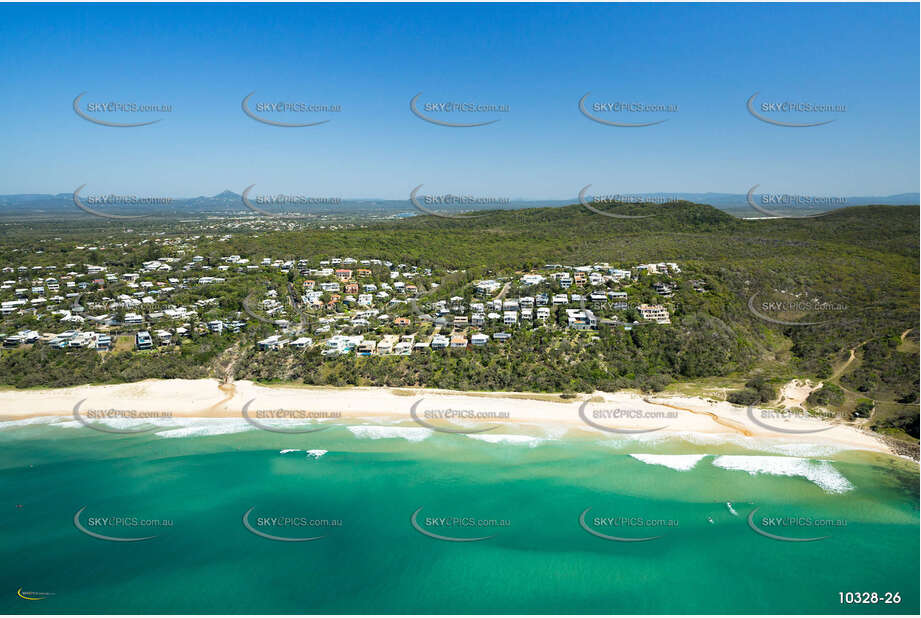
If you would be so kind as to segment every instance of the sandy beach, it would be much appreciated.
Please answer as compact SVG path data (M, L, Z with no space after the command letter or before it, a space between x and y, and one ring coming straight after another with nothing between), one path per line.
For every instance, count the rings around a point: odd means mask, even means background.
M17 420L32 417L57 416L74 418L74 409L87 420L101 416L128 418L164 414L176 418L241 418L245 406L250 419L317 419L321 422L359 422L363 420L384 419L444 428L474 429L501 426L529 425L552 426L609 434L688 433L778 439L791 442L832 445L848 449L892 453L891 449L873 434L844 424L832 424L809 417L780 417L772 413L699 398L598 392L565 400L557 396L537 393L470 393L425 389L387 388L329 388L290 386L262 386L246 380L225 385L214 379L195 380L154 380L118 385L94 385L55 389L0 390L0 420Z

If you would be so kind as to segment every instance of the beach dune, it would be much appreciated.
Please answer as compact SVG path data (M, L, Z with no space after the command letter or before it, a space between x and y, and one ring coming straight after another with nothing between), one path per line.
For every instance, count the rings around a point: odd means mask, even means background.
M13 420L41 416L73 417L75 406L84 416L101 410L111 414L162 415L193 418L241 418L245 409L251 418L308 418L347 422L380 419L467 430L519 425L551 426L614 435L646 434L650 433L728 435L833 445L848 449L892 453L889 447L873 434L842 423L834 424L809 417L781 417L773 413L692 397L644 396L631 392L608 393L598 392L569 399L538 393L491 393L378 387L332 388L301 386L262 386L249 381L222 383L213 379L191 380L173 379L113 385L92 385L54 389L22 390L0 390L0 419Z

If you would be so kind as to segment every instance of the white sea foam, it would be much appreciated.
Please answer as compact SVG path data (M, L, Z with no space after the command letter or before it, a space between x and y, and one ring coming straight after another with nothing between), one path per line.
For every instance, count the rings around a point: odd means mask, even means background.
M352 425L347 428L358 438L378 439L395 438L401 438L413 442L418 442L424 440L432 435L433 431L425 428L395 426L389 427L385 426L363 425Z
M733 507L731 502L726 502L726 505L730 513L734 515L734 516L738 516L737 512Z
M88 423L118 430L130 430L141 429L145 427L163 429L153 434L163 438L173 438L207 436L239 433L256 429L254 425L241 418L206 418L184 417L136 418L126 418L113 417L98 419L85 419ZM76 420L61 420L52 426L63 428L82 428L84 424ZM295 426L305 424L298 419L282 419L267 424L273 426Z
M831 445L824 445L805 443L778 443L769 446L763 450L780 454L797 457L830 457L845 450L843 447Z
M318 459L324 455L328 452L327 450L315 449L308 450L300 449L284 449L279 451L279 454L283 454L303 452L306 454L306 457L311 458Z
M50 424L61 419L59 416L42 416L40 417L32 417L18 420L6 421L0 421L0 429L4 429L39 424Z
M546 438L553 440L557 440L563 438L568 433L569 429L568 427L559 425L548 425L541 428Z
M228 418L196 418L192 417L152 418L114 418L86 419L89 424L99 425L116 430L133 430L148 427L163 429L153 434L163 438L174 438L204 436L238 433L255 429L252 425L242 419ZM86 426L75 419L54 423L54 427L67 428L80 428Z
M645 434L628 435L624 434L616 436L609 434L608 439L600 440L598 444L608 447L619 449L639 445L644 447L653 446L667 442L673 439L669 435L658 433L647 433Z
M646 443L655 443L672 438L675 434L667 432L652 430L639 433L628 433L611 430L609 431L589 426L579 427L580 431L589 432L604 437L603 442L616 441L614 442L627 441Z
M797 476L805 478L829 493L844 493L853 489L853 485L827 461L806 459L793 457L769 456L738 456L724 455L713 460L713 465L724 469L744 471L751 475L764 474L784 476Z
M674 440L680 440L698 446L716 446L728 444L739 446L747 450L796 457L818 458L823 457L830 457L847 449L841 446L800 442L790 442L783 438L749 437L736 434L714 434L690 432L681 432L667 436Z
M162 431L156 432L155 435L164 438L175 438L209 436L239 433L256 429L249 423L241 419L195 419L192 424Z
M544 442L544 438L523 435L482 433L480 434L466 434L470 438L495 444L503 444L526 445L533 448Z
M89 418L82 416L85 423L76 420L71 417L59 417L59 421L51 425L58 428L79 429L88 425L99 426L117 430L127 430L158 427L165 428L176 428L190 425L196 422L214 421L219 419L179 418L169 417L137 418L114 417L100 418Z
M680 455L639 454L630 454L631 457L647 464L659 465L667 467L674 470L685 471L693 469L700 460L707 456L706 454Z
M199 422L206 422L210 420L221 420L219 419L202 419L186 418L182 419L172 418L125 418L114 417L98 419L92 418L84 418L87 424L94 425L101 425L110 429L123 430L129 430L147 427L176 428L190 425ZM85 427L84 423L74 420L54 424L55 426L65 428L76 428Z
M674 433L652 432L651 433L628 435L617 435L609 434L608 438L598 442L600 445L618 449L629 448L636 445L651 446L686 443L701 447L715 447L731 445L750 451L795 457L818 458L831 457L847 449L848 447L800 442L790 442L783 438L749 437L737 434L716 434L692 432L678 432Z
M78 428L86 426L75 420L69 420L67 421L63 421L52 423L51 426L61 428Z

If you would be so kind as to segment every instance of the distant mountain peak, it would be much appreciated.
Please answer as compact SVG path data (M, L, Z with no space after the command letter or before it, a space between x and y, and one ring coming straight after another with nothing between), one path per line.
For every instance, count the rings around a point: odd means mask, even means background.
M236 199L240 198L240 195L233 192L226 188L224 191L214 196L214 199Z

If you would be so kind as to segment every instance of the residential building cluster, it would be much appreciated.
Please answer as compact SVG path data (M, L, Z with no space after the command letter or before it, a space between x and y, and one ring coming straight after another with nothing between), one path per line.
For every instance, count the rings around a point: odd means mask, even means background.
M681 269L673 262L639 264L629 268L613 267L606 263L578 266L548 264L530 271L470 282L453 276L454 295L441 299L440 287L454 271L396 263L387 260L334 257L324 260L255 258L232 254L210 259L194 253L198 236L183 241L160 239L151 244L165 255L141 262L132 269L120 269L110 265L68 263L42 266L7 265L0 268L0 318L13 320L28 317L61 324L60 330L23 328L0 334L6 348L39 343L55 348L112 349L116 335L132 337L135 350L147 350L181 343L182 338L244 332L256 322L268 324L275 333L254 340L258 350L319 348L327 357L352 352L359 356L411 354L418 351L475 348L511 340L518 328L551 328L561 331L595 331L603 324L630 328L638 324L670 324L671 317L666 303L630 302L630 288L647 275L658 276L646 286L665 301L673 296ZM242 308L225 301L221 291L240 275L282 273L287 283L254 288ZM705 292L705 282L693 280L693 289ZM77 246L79 250L96 251L105 247ZM639 318L631 321L621 317L631 311Z

